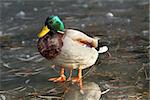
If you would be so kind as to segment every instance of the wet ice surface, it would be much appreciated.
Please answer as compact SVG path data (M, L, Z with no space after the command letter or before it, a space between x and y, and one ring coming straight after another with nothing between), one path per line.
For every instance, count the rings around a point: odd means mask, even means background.
M51 93L59 97L63 95L64 85L60 84L55 84L46 80L50 77L53 77L59 75L55 70L51 68L49 62L41 57L38 52L36 47L37 39L36 35L44 24L45 18L49 15L55 14L60 16L64 22L67 28L72 28L79 29L83 31L92 36L96 36L102 39L102 41L106 41L109 42L109 49L112 56L110 59L107 54L102 54L99 58L92 71L93 72L88 74L83 81L90 82L96 82L104 91L106 88L110 88L110 91L101 97L102 100L123 100L148 99L148 84L149 78L148 57L149 43L148 45L149 36L148 23L149 19L148 14L148 0L88 0L90 1L82 0L44 0L46 1L39 0L37 1L33 0L29 1L21 0L23 1L17 0L2 0L0 7L1 8L0 29L1 61L0 60L1 66L1 77L0 98L5 98L5 95L8 100L31 99L35 98L40 100L41 98L37 95L44 94L48 95L48 98ZM83 72L85 73L90 69L88 69Z

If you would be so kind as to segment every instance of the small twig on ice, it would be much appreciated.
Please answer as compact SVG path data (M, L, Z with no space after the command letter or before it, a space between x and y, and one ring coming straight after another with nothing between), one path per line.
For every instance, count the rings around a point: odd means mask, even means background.
M36 55L34 56L33 56L29 58L24 58L18 57L17 59L21 60L22 61L30 61L40 56L41 55Z
M39 98L48 99L63 99L61 97L53 96L38 96Z

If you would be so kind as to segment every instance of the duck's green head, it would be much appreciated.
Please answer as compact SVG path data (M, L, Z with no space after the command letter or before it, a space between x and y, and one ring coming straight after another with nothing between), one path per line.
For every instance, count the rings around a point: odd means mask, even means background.
M45 25L41 31L38 35L39 39L40 38L44 36L50 31L53 33L60 31L64 31L64 24L63 23L58 16L51 16L47 17L47 18L45 22Z

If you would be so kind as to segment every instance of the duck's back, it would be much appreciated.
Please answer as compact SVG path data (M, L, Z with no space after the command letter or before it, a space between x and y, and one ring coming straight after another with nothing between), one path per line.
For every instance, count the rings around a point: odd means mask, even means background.
M51 35L47 34L46 35L38 40L38 45L37 43L38 50L42 56L46 58L47 59L52 59L56 57L56 56L60 54L62 46L63 46L63 42L62 41L63 35L61 34L55 34Z

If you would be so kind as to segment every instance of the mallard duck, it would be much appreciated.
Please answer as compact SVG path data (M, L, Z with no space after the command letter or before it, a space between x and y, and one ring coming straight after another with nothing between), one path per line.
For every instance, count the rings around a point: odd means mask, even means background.
M71 82L76 82L79 84L80 88L81 91L83 87L82 82L82 70L91 66L95 63L98 57L99 53L102 53L107 51L109 49L105 46L102 47L98 50L95 49L98 48L98 39L95 39L90 37L84 33L78 30L72 29L65 29L63 23L58 16L51 16L46 19L45 24L41 31L38 35L38 39L39 38L37 46L38 50L42 56L49 60L50 62L56 66L62 67L61 68L60 73L60 77L56 78L49 78L49 81L58 82L62 82L66 81L66 77L64 73L66 67L70 69L70 75L68 79L69 80L73 81ZM73 68L74 69L78 69L78 76L73 78L71 78Z

